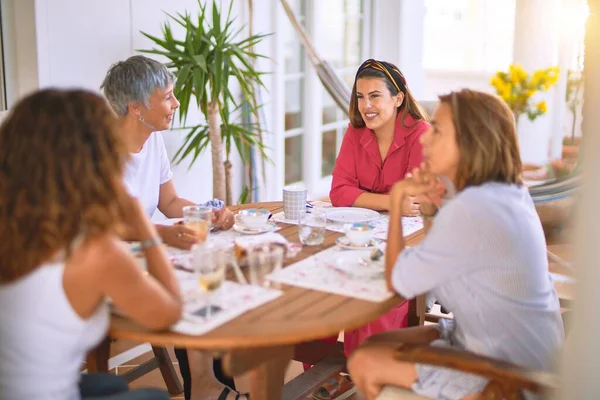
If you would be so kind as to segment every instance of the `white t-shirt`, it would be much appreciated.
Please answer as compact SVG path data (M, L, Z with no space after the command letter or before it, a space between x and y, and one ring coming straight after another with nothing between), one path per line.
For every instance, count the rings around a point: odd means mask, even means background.
M124 182L131 195L138 199L142 204L149 217L152 217L158 205L160 186L172 179L172 173L169 160L162 135L158 132L153 132L144 144L140 152L130 154L131 159L126 166L124 176Z

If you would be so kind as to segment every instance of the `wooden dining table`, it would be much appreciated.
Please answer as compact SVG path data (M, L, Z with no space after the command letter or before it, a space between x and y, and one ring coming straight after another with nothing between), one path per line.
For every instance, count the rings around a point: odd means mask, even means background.
M293 359L314 364L320 361L327 353L343 355L342 348L314 341L320 338L336 335L340 332L357 328L383 315L402 301L400 297L394 296L383 302L371 302L320 291L283 285L283 295L268 303L245 313L231 321L205 334L198 336L185 335L169 331L157 332L145 329L126 318L116 315L112 315L109 333L110 338L150 344L154 346L169 346L208 351L222 359L226 373L236 376L247 372L250 379L250 394L253 399L281 399L284 375L289 361ZM296 257L286 259L284 266L292 264L332 247L342 234L327 230L324 242L317 246L304 246ZM103 371L108 370L109 341L104 341L105 345L97 347L91 358L95 363L92 370ZM409 325L417 325L424 321L424 303L413 300L409 304ZM250 208L265 208L273 214L283 211L282 202L264 202L231 207L233 212ZM278 223L278 232L290 242L299 242L297 225ZM562 302L570 302L573 296L572 285L558 284L557 291ZM413 247L423 239L425 233L421 230L406 237L406 244ZM550 264L551 269L556 269L556 263Z
M116 315L112 315L109 333L110 338L150 344L154 346L169 346L208 351L223 358L224 369L230 374L235 376L249 372L251 399L281 399L285 369L291 359L312 363L316 363L322 356L309 344L316 339L336 335L343 331L357 328L380 317L403 300L396 295L383 302L372 302L314 290L282 285L283 295L266 304L254 309L207 333L199 336L184 335L170 331L157 332L145 329L126 318ZM283 267L295 263L333 246L340 233L326 231L324 243L316 246L303 246L301 251L293 258L286 259ZM267 202L232 206L232 211L251 208L264 208L274 214L283 211L283 202ZM99 346L92 358L95 362L94 370L106 371L110 341L106 341L107 345ZM290 242L299 242L297 225L278 223L278 232ZM408 245L414 245L421 239L422 230L407 237ZM326 344L321 342L324 354Z

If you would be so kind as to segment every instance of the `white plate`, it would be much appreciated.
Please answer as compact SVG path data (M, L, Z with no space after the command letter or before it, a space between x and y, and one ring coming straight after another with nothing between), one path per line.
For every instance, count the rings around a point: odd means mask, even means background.
M381 241L377 239L372 239L369 243L365 244L367 245L359 246L352 244L346 236L341 236L343 237L339 237L336 241L336 244L340 247L346 249L356 250L360 250L371 249L377 247L381 242Z
M239 233L252 235L256 234L260 234L264 233L271 232L277 229L277 227L276 223L272 221L268 221L266 225L262 228L249 228L236 224L232 228Z
M356 223L369 222L379 218L380 214L373 210L363 208L349 207L335 207L335 208L326 209L327 219L332 221L346 224L347 223Z

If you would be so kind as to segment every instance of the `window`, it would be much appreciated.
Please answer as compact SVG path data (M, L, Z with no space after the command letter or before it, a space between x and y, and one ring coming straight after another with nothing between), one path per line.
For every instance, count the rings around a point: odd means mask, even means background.
M330 191L331 175L348 121L346 115L335 103L323 87L314 69L308 66L309 61L294 29L290 24L284 23L282 50L285 66L285 121L284 125L285 146L285 162L284 185L301 181L308 183L310 195L317 197L324 196ZM370 39L364 22L369 20L365 13L370 7L370 0L297 0L291 3L296 15L307 31L320 56L329 62L338 74L350 87L353 83L355 73L366 53L365 45Z
M513 44L516 0L425 0L426 10L424 26L424 68L435 70L492 71L505 68L513 59Z
M302 161L304 128L303 117L303 112L305 76L305 62L304 49L296 33L291 24L284 24L285 28L283 33L284 37L285 81L285 177L285 184L303 181L303 165ZM297 0L291 3L295 13L301 23L305 26L306 12L306 0Z
M328 22L323 31L323 57L328 60L341 78L351 87L353 83L356 71L363 60L364 48L363 44L364 24L363 2L359 0L330 0L324 3L324 11L328 18ZM349 120L344 113L335 103L329 94L323 89L322 126L321 133L322 155L321 177L326 177L332 174L339 148Z

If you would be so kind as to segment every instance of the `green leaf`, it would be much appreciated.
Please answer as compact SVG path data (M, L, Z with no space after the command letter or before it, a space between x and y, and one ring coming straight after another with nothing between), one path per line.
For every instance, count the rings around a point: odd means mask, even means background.
M216 102L219 106L220 117L222 121L221 132L227 158L234 147L244 162L248 162L252 146L266 159L265 147L261 139L263 131L256 122L259 108L257 96L259 86L265 87L261 77L267 72L258 71L254 66L254 60L267 57L257 53L252 49L262 40L271 34L260 34L243 37L244 26L238 28L232 15L233 1L230 2L226 14L215 0L210 4L204 0L198 0L199 11L194 17L188 12L172 14L167 14L168 20L161 25L162 36L145 35L157 47L140 51L166 57L169 61L167 65L176 75L174 92L180 102L179 117L180 123L184 125L194 97L201 112L206 116L209 103ZM207 125L198 125L191 128L175 157L177 161L190 160L190 166L211 143ZM182 27L184 32L183 37L176 38L170 24L171 20ZM233 94L231 88L240 86L240 93ZM212 19L207 15L207 6L212 8Z
M186 26L185 22L182 18L178 18L174 16L167 12L164 13L184 28L186 28ZM180 17L181 17L180 13L179 16Z
M202 54L197 54L199 55L194 55L193 58L196 62L196 64L202 71L206 71L207 69L206 63L206 59L204 55Z
M246 204L248 201L249 203L251 193L250 189L248 186L244 185L242 189L242 191L239 198L238 199L238 204Z
M217 7L216 1L214 0L213 1L213 8L212 13L213 25L213 29L219 32L221 31L220 24L220 13Z

